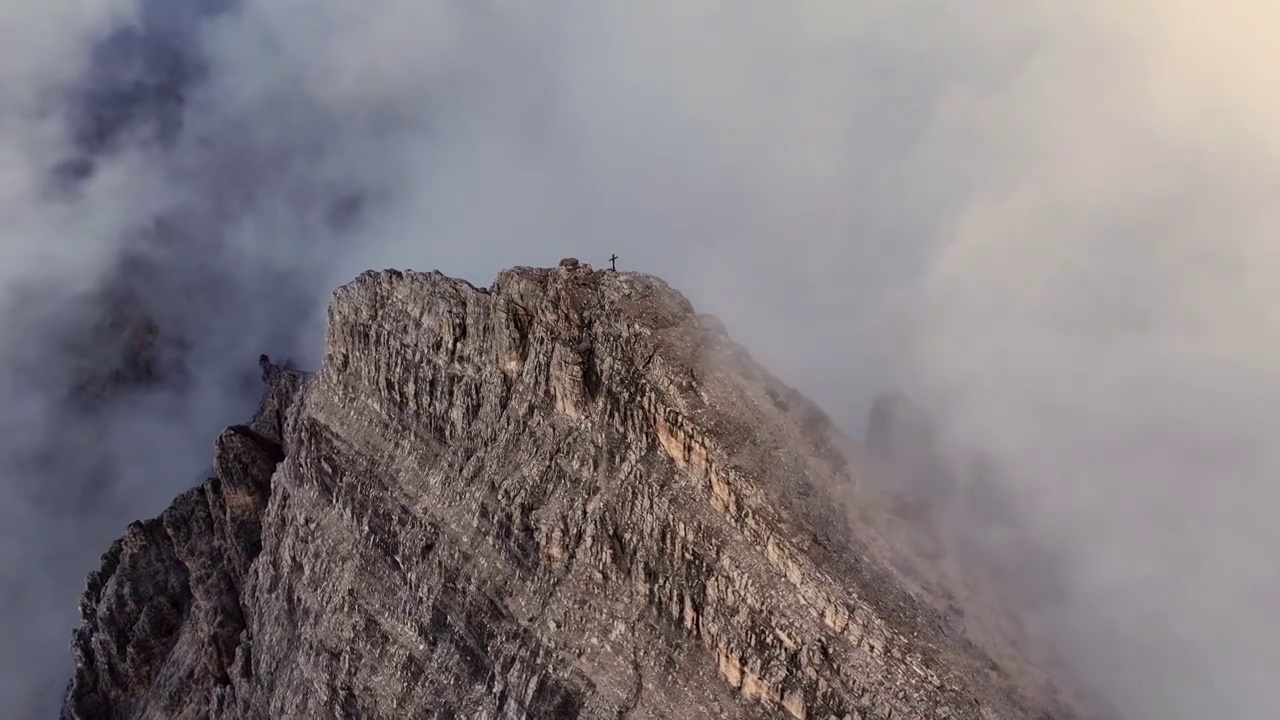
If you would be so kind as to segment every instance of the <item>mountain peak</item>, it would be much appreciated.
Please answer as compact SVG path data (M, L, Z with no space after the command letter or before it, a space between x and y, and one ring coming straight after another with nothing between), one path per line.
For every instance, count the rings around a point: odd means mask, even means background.
M817 406L753 361L712 316L699 315L684 296L653 275L597 270L570 258L553 268L508 268L486 289L436 272L368 271L333 293L322 364L312 376L262 361L266 393L253 423L228 429L216 442L215 477L180 497L159 519L132 525L90 579L75 643L76 671L66 704L67 717L725 717L1074 717L1048 685L1027 684L1024 673L985 654L882 555L882 539L853 519L861 501L856 453Z

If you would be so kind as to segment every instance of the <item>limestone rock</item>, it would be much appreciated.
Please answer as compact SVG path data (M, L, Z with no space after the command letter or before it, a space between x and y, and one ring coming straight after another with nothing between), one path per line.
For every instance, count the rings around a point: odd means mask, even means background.
M1027 682L1016 660L995 660L965 637L887 557L883 542L852 508L865 508L848 445L818 408L754 363L720 326L657 278L565 262L553 269L514 268L483 289L436 273L369 271L336 292L330 304L324 361L313 376L263 363L267 392L252 424L229 428L215 443L215 477L181 496L160 518L131 525L89 579L73 649L77 666L64 709L68 718L946 718L1076 718L1051 685Z

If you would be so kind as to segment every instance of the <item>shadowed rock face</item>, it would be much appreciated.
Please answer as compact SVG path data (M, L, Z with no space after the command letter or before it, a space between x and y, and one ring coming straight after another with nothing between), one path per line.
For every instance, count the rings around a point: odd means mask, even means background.
M267 392L253 423L227 429L216 443L215 477L183 495L158 519L133 524L90 577L73 649L77 668L64 708L70 718L408 717L653 718L999 718L1077 717L1017 659L994 660L948 621L922 586L899 571L875 528L857 520L869 506L846 442L816 407L754 363L713 318L697 315L685 299L656 278L565 263L556 269L508 269L486 290L435 273L369 272L337 291L331 303L324 362L313 376L262 363Z

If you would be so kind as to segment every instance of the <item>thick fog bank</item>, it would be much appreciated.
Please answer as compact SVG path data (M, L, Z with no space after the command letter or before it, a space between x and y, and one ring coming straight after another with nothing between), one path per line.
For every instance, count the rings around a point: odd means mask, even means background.
M0 7L0 416L0 604L5 616L0 703L14 717L52 713L69 671L66 644L84 574L131 519L155 513L208 466L216 430L252 409L258 352L316 362L328 292L366 267L438 268L483 283L505 265L551 264L564 255L661 274L725 321L759 358L815 396L851 431L861 429L873 394L899 386L938 411L950 441L985 448L1002 462L1020 513L1064 557L1063 600L1044 617L1075 667L1127 718L1278 717L1280 694L1269 675L1280 665L1279 581L1273 555L1280 344L1277 304L1280 99L1269 82L1278 52L1268 33L1280 14L1262 2L1001 2L963 7L927 2L617 2L490 0L13 0ZM89 409L69 388L128 348L143 317L158 328L164 382L126 386Z

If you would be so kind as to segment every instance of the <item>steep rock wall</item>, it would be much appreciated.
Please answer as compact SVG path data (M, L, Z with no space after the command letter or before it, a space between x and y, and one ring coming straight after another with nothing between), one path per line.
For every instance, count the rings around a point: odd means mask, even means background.
M77 672L66 703L69 717L884 718L1070 717L1048 687L1031 687L964 639L881 554L879 540L850 520L854 470L842 439L817 408L756 365L713 318L698 315L683 297L652 276L600 271L569 261L554 269L512 268L484 289L436 273L368 272L334 293L323 364L310 378L264 364L268 392L254 424L225 432L217 446L217 477L179 498L160 519L133 525L90 580L76 643Z

